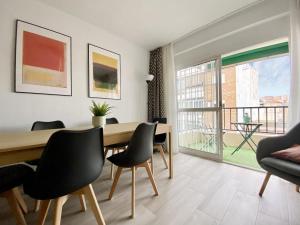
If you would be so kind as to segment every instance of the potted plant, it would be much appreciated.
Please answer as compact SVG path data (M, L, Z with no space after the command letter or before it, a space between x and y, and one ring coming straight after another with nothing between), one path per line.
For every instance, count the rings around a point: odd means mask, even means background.
M104 127L106 123L106 114L107 116L110 112L112 107L108 104L104 102L103 104L98 103L98 104L93 101L92 102L92 106L90 106L90 111L91 111L93 115L92 119L92 123L94 127Z

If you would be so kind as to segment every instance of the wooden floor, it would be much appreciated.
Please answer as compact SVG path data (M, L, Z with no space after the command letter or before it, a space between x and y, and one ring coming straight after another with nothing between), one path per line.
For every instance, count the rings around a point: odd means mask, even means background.
M142 169L138 169L136 177L136 215L135 219L130 219L131 195L130 183L132 174L128 170L122 174L113 199L111 201L107 200L112 182L109 178L110 167L108 162L100 178L93 184L99 203L107 225L128 224L147 225L178 225L182 224L187 225L286 225L300 225L300 194L295 191L295 186L272 176L262 199L257 195L265 174L222 163L218 163L196 157L183 154L174 155L174 179L168 179L168 170L164 169L164 165L159 154L155 154L155 175L160 195L155 197L150 183L147 179L147 173ZM62 225L92 225L97 224L90 210L86 212L80 212L80 204L78 198L73 197L66 204L63 209ZM15 224L4 199L0 199L0 225L11 225ZM26 217L28 224L36 224L37 214L31 211ZM27 197L24 197L29 207L33 209L33 201ZM47 216L47 224L52 224L51 216Z

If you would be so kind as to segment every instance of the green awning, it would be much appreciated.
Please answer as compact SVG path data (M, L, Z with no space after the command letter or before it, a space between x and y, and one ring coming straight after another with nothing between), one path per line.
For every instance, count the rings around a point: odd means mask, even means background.
M288 53L289 51L288 46L288 42L283 42L285 43L281 43L268 46L255 49L240 53L228 56L222 58L222 66L228 66L226 65L236 64L248 61L266 57L282 54Z

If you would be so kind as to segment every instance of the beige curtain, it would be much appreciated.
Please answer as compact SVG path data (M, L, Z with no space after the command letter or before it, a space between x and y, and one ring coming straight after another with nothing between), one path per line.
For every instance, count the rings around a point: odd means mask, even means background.
M300 0L290 0L290 37L289 44L291 60L291 85L290 89L289 108L289 128L291 128L300 122L300 65Z
M178 152L178 142L177 121L177 109L176 78L174 60L173 45L172 43L167 45L162 48L163 68L164 90L165 95L166 111L166 116L168 120L168 124L172 124L172 146L173 152Z

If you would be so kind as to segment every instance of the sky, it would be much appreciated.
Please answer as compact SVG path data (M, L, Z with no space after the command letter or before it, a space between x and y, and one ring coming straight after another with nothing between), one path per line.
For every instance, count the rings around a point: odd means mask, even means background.
M268 96L278 96L289 95L290 77L290 61L289 56L282 56L280 57L272 58L250 63L257 71L259 76L259 97Z

